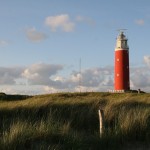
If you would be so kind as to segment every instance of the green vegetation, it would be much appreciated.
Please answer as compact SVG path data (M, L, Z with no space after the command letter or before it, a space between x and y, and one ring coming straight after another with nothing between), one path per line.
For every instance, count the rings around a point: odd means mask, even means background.
M93 93L63 93L44 95L32 96L7 95L3 93L0 94L0 149L3 150L33 150L72 150L85 150L126 149L141 147L141 149L150 149L150 94L142 93L144 94L130 93L121 94L101 93ZM98 110L99 106L103 107L105 119L105 132L102 138L99 137L99 123Z

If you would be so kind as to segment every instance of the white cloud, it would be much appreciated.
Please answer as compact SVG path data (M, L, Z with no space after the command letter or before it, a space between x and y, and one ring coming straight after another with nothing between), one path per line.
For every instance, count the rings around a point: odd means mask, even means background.
M43 87L44 93L55 93L59 91L56 89L56 88L48 86L45 86Z
M79 89L79 78L81 78L81 84L82 90L88 91L88 90L92 91L92 89L95 90L102 90L106 89L107 86L111 86L113 81L111 78L113 70L112 68L94 68L83 70L81 74L79 72L73 71L70 73L70 77L66 78L58 74L58 72L64 69L62 65L47 64L41 63L39 64L34 64L25 68L24 67L8 68L0 68L0 77L1 75L0 81L1 85L6 84L21 87L21 86L25 88L31 89L31 87L36 86L34 85L38 86L38 90L37 88L36 92L41 90L39 90L39 86L42 89L40 93L50 92L71 91L75 91ZM9 86L4 90L3 91L9 92L8 91L15 93L14 90L10 90ZM23 91L18 89L16 92L21 92ZM31 93L28 89L27 92ZM18 84L21 82L23 84ZM35 94L34 90L32 92ZM27 83L25 82L28 81ZM12 88L15 89L17 88Z
M150 70L146 67L141 67L139 68L134 69L134 71L132 71L131 77L131 81L133 89L135 89L142 88L143 90L147 89L148 86L150 91Z
M53 80L55 81L59 81L64 82L66 80L64 78L60 76L56 76Z
M12 87L8 86L10 87L6 86L2 86L4 87L0 87L0 91L4 93L11 94L9 93L13 94L16 94L16 89L15 91Z
M145 21L142 19L137 19L139 20L135 20L135 22L136 24L141 26L145 24Z
M22 77L26 78L29 82L30 84L37 85L50 85L52 82L53 81L49 78L52 76L56 74L57 74L57 72L63 69L63 66L61 65L56 65L48 64L40 63L38 64L34 64L25 69L22 74Z
M47 38L46 34L42 33L43 32L39 32L34 28L30 28L26 30L26 35L28 39L29 40L33 42L39 42Z
M83 91L85 88L85 91L90 90L91 92L91 89L96 90L103 90L107 88L105 87L109 87L112 86L113 82L112 76L113 72L113 69L111 68L107 68L107 67L105 68L94 68L83 70L81 74L79 72L75 71L74 71L71 73L69 78L65 80L59 80L56 85L55 88L62 89L68 89L70 91L76 91L76 90L81 88L81 86Z
M67 14L60 14L62 15L52 16L48 16L45 20L45 24L50 27L51 31L53 31L53 32L58 30L59 29L65 32L70 32L74 30L75 25L70 19L69 15Z
M21 85L0 85L0 91L5 93L8 94L17 94L30 95L45 94L49 92L47 91L45 91L43 87L44 86L40 86L34 85L29 86L25 85L27 86Z
M0 40L0 46L5 46L9 44L10 42L6 40Z
M144 61L149 67L150 65L150 56L144 56Z
M107 67L91 68L83 70L82 70L81 74L77 71L72 71L71 69L70 75L67 77L60 75L63 70L65 73L65 69L62 65L58 64L52 64L38 63L25 67L0 67L0 83L1 85L0 90L9 93L16 93L20 94L24 93L37 94L51 93L58 92L70 92L79 91L81 90L82 92L87 91L106 91L109 89L113 89L114 75L114 70L113 66L111 67ZM148 92L150 91L150 57L148 56L144 56L144 60L147 65L138 67L130 68L130 83L132 89L136 89L136 90L140 88L142 90Z
M130 80L131 86L133 89L137 89L141 88L143 91L150 92L150 67L149 69L150 65L150 56L144 56L144 61L146 65L144 66L133 68L129 69L132 70L129 72L131 72L130 76L131 82Z
M7 67L0 67L0 84L3 85L9 84L8 85L14 84L17 82L15 81L16 79L21 77L21 72L22 74L23 68L21 67L9 67L11 68Z

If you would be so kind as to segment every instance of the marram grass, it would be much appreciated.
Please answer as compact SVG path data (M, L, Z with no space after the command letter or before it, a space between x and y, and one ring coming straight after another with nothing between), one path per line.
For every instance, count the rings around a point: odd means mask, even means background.
M34 96L33 97L27 96L12 96L0 95L0 149L3 150L24 150L28 149L39 150L78 150L121 149L127 149L140 147L142 149L150 149L150 94L136 94L128 93L124 94L96 93L92 92L90 93L62 93ZM99 120L98 113L99 105L104 110L105 124L105 129L102 139L99 135Z

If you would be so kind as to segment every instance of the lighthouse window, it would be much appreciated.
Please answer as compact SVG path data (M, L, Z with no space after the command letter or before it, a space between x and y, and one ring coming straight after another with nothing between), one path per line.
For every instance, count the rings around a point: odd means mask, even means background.
M127 41L125 41L125 46L127 46Z

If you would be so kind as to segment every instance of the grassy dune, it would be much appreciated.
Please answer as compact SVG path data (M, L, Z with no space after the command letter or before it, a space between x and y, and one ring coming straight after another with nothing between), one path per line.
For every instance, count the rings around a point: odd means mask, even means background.
M21 150L31 149L36 150L81 150L118 149L136 149L138 146L142 149L150 149L150 94L141 94L131 93L121 94L99 93L60 93L56 94L42 95L30 97L31 96L8 95L0 94L0 150ZM105 119L105 132L102 138L99 137L99 125L98 110L99 106L103 107Z

